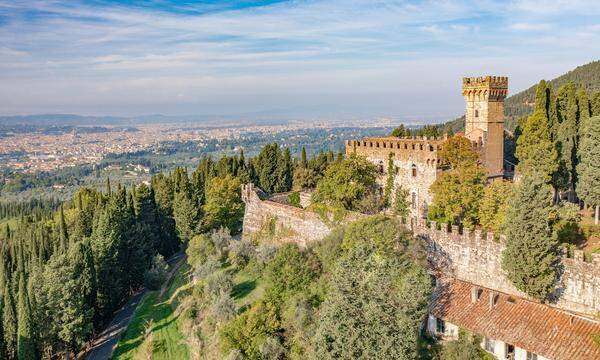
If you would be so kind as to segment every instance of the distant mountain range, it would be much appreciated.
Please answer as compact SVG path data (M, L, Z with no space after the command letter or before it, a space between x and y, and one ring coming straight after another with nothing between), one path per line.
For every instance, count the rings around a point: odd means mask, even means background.
M594 61L578 67L560 76L549 81L553 88L556 89L565 84L571 81L583 88L589 93L594 93L600 91L600 61ZM529 88L507 98L505 102L505 126L507 130L513 131L519 118L530 115L533 110L533 106L535 102L535 96L537 83ZM456 132L464 130L464 116L440 125L445 133L450 130Z

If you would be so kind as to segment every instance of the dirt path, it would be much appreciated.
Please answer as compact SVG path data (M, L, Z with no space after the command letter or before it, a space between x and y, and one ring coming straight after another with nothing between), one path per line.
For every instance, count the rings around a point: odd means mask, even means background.
M114 317L110 324L99 335L92 343L91 349L88 352L86 360L108 360L110 359L122 332L126 330L134 314L136 309L147 290L143 289L137 293L120 309L116 312ZM168 287L166 284L169 284L175 272L181 265L185 258L183 253L179 253L172 256L168 261L169 264L172 268L169 273L166 281L161 289L161 297Z

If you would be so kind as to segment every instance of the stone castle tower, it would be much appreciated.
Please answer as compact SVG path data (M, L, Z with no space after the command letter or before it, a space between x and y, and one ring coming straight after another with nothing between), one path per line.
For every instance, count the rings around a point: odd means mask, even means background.
M466 102L465 125L465 137L479 144L482 152L481 159L486 168L488 178L503 177L504 117L504 101L507 95L508 77L486 76L484 77L467 77L463 78L462 92Z

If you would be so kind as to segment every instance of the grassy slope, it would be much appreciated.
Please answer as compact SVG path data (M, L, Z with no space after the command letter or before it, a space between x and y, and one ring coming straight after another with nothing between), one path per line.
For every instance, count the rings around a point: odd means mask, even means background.
M113 359L138 359L145 358L144 354L150 342L144 340L144 333L147 322L153 319L152 334L153 349L152 354L152 359L189 359L189 353L179 328L178 316L175 312L178 302L178 295L188 284L189 267L185 263L178 271L173 278L169 287L163 298L159 299L159 291L150 291L145 295L125 333L119 341L113 355Z

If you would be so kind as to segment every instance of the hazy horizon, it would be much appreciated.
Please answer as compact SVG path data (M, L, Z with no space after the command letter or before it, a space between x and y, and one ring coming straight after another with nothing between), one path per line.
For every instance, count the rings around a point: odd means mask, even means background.
M600 41L600 3L589 1L560 2L542 5L535 1L369 1L365 0L289 1L258 1L242 0L208 1L200 4L172 1L0 1L0 115L46 114L50 113L130 117L158 114L169 116L242 116L304 118L365 118L386 117L424 123L444 121L463 114L464 105L460 90L462 76L497 75L508 76L510 95L524 90L541 79L551 79L581 65L600 58L600 47L589 46Z

